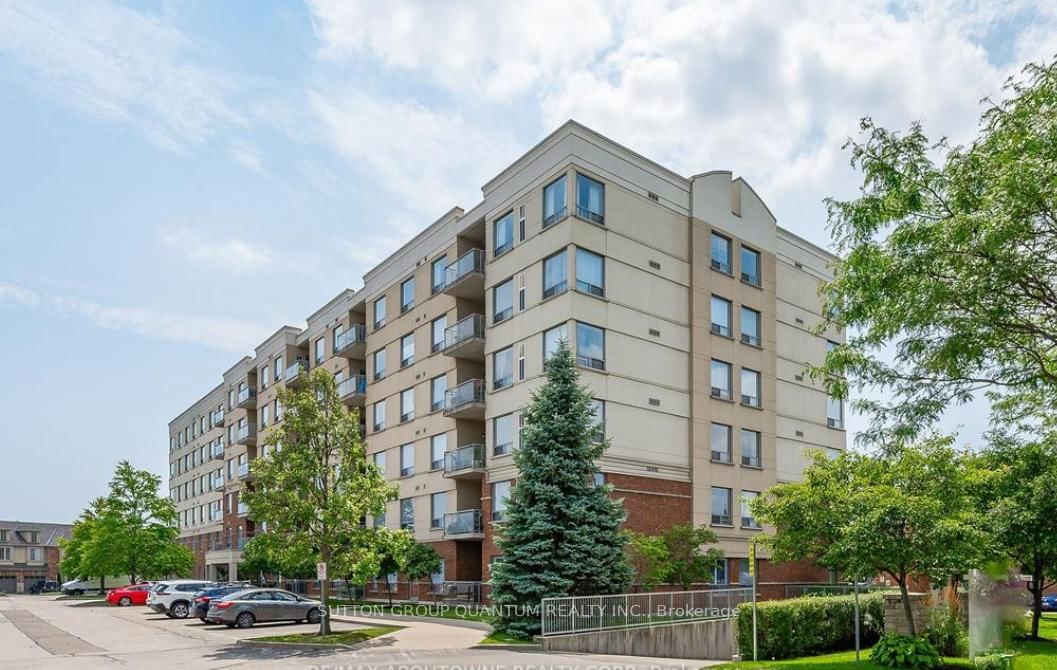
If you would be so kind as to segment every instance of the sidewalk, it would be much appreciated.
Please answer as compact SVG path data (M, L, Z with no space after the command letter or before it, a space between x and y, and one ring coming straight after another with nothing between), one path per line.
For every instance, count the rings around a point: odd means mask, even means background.
M460 620L449 620L438 618L412 617L356 616L333 615L331 621L370 626L386 625L401 626L405 627L384 637L391 640L388 646L395 650L407 651L416 650L452 650L467 649L477 644L488 635L488 630L484 630L477 626L487 626L478 622L468 622ZM468 627L466 623L476 623L475 627Z

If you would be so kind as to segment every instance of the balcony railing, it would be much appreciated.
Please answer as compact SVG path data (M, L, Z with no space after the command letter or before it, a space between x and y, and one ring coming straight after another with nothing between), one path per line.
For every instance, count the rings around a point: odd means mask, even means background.
M250 425L246 425L239 428L236 435L238 444L246 444L256 442L256 429Z
M237 397L237 406L241 408L256 406L256 390L247 386L239 391Z
M474 470L483 469L485 465L485 446L481 444L470 444L458 448L445 454L444 469L445 474L454 474L469 470Z
M462 536L480 534L483 532L481 510L474 509L445 514L444 532L446 536Z
M224 446L222 442L214 442L211 446L210 455L212 459L222 459L224 455Z
M457 348L466 343L474 340L483 341L485 336L485 320L482 314L471 314L445 330L445 340L444 349L445 353L450 353Z
M485 402L485 381L480 379L471 379L456 386L446 391L445 400L445 414L453 414Z
M224 422L224 413L222 410L218 410L213 412L210 419L212 427L222 426Z
M355 375L341 381L338 385L338 394L341 399L345 400L349 400L359 396L362 400L362 396L366 393L367 379L365 375Z
M237 506L237 514L240 516L244 516L248 513L248 509L246 503L240 501ZM240 538L239 541L240 542L239 546L241 549L242 543L242 538Z
M472 249L466 252L455 261L447 266L445 284L443 288L444 292L450 295L461 296L468 296L478 293L483 293L483 286L485 255L483 249Z
M238 477L241 479L248 477L250 473L249 462L239 463L237 470Z
M285 375L285 381L287 386L290 386L297 381L301 374L303 372L307 373L309 366L307 361L303 360L298 360L286 368Z
M354 324L347 329L336 336L334 342L334 353L337 355L345 355L354 350L360 348L365 343L366 331L365 325L359 324Z

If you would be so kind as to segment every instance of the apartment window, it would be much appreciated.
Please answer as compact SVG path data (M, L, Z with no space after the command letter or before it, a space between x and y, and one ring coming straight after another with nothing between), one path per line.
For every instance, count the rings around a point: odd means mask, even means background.
M386 527L386 511L384 508L381 512L377 514L373 517L373 526L377 528Z
M374 328L379 328L384 325L387 316L386 297L382 296L374 301Z
M400 529L414 530L414 499L406 498L400 500Z
M719 296L713 295L711 298L711 332L727 337L731 337L732 302Z
M576 349L577 363L582 366L600 370L605 370L605 334L603 329L584 323L576 322Z
M711 395L718 398L730 400L732 396L731 389L731 364L719 360L713 359L711 362Z
M760 322L760 314L758 311L742 306L740 315L741 341L747 344L758 347L761 345Z
M543 220L542 227L545 228L563 219L567 215L566 196L566 176L563 175L553 181L544 188L543 195Z
M279 355L274 361L273 370L274 380L278 381L281 379L284 372L283 367L283 357Z
M575 258L576 290L601 297L605 295L604 258L600 255L584 249L577 248Z
M751 510L752 501L758 497L759 493L754 491L748 491L742 490L740 500L740 506L741 518L740 523L742 528L758 528L760 527L754 517Z
M444 517L448 509L447 494L444 492L440 492L431 494L430 503L431 508L430 529L437 529L442 528L444 524Z
M605 220L604 213L604 187L602 183L581 174L577 174L577 215L598 224L604 224Z
M401 350L401 369L410 365L414 362L414 333L411 333L401 338L400 344Z
M732 274L732 244L730 239L714 232L711 235L711 268L728 274Z
M494 245L494 256L498 256L507 252L513 247L513 212L511 211L493 223Z
M445 455L447 450L447 434L443 433L431 437L430 442L431 464L431 469L435 470L444 468Z
M447 389L447 379L446 375L441 375L432 379L430 383L431 393L431 411L438 411L443 409L445 396Z
M513 435L514 431L513 414L505 414L507 415L498 416L493 419L493 454L497 456L511 453L513 448Z
M12 547L0 547L0 561L12 561Z
M518 274L518 311L525 311L526 299L526 290L524 273Z
M544 361L546 361L551 355L557 351L561 342L568 343L567 324L562 324L544 332Z
M510 386L513 382L513 351L511 347L508 347L493 354L493 389L496 390Z
M28 550L28 560L31 562L40 562L42 559L42 552L41 548L37 547L29 547ZM31 540L34 542L37 540Z
M383 430L385 427L386 422L385 401L383 400L373 404L373 429L375 432Z
M379 380L386 374L386 352L384 348L382 348L373 353L372 357L373 361L373 368L374 372L373 376L374 380Z
M518 370L518 380L522 382L525 378L525 346L523 343L518 345L518 358L517 362Z
M521 205L518 210L519 214L518 215L519 218L518 221L519 240L523 242L526 236L526 227L525 206Z
M447 257L443 256L435 260L431 265L431 292L435 294L445 287L447 276Z
M589 403L589 408L592 415L592 425L596 428L591 437L595 443L600 443L604 441L605 437L605 401L598 399L591 399Z
M401 391L400 398L400 419L402 423L412 420L414 417L414 389L412 388Z
M757 287L761 285L760 270L760 253L748 247L742 246L740 251L741 269L741 277L742 281Z
M751 369L742 368L741 373L741 403L744 405L757 408L761 406L760 373Z
M386 452L382 451L383 452L378 452L373 455L373 462L376 469L378 470L379 474L384 475L386 471Z
M731 463L732 459L731 450L732 452L732 430L731 426L719 423L712 423L710 440L711 460L716 462L725 463Z
M566 251L562 250L544 260L543 277L543 298L545 299L563 292L567 290L567 274Z
M235 393L234 389L229 389L228 394L228 409L234 409L235 405Z
M513 314L513 278L496 285L493 289L493 323L498 323L507 319Z
M403 478L414 473L414 444L405 444L400 447L400 464L401 462L400 474Z
M260 389L264 390L268 388L269 372L267 365L260 367L259 373L259 377Z
M321 338L316 339L314 347L315 358L315 362L317 365L323 362L325 355L325 338L319 337Z
M827 396L827 427L840 429L844 428L843 404L841 399L833 396Z
M261 408L261 427L263 428L268 426L270 421L270 406L266 404Z
M400 289L401 301L401 313L408 311L414 304L415 284L413 276L403 282Z
M730 488L712 486L711 491L711 523L715 525L724 525L728 526L732 525L731 507L732 503Z
M504 520L511 489L511 480L492 482L492 497L492 521L500 521Z
M447 320L446 315L436 319L431 322L431 351L436 352L443 349L445 341L445 331L447 327Z
M741 465L756 468L761 467L761 436L760 432L746 429L742 429L740 437L741 447Z
M274 415L277 422L281 420L282 414L282 404L277 398L274 402Z
M717 560L713 567L711 584L727 584L727 563L725 558Z

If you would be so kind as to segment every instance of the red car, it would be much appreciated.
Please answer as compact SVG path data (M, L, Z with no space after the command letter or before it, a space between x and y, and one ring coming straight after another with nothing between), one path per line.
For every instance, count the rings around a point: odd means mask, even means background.
M146 605L146 601L150 590L150 584L145 582L137 584L124 586L108 591L106 601L111 604L119 606L142 605Z

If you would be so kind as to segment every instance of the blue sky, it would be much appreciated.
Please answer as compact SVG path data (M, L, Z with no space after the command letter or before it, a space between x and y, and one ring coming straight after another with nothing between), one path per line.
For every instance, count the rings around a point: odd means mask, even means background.
M857 182L840 147L864 114L897 128L920 118L930 133L962 141L972 136L983 99L1025 63L1057 54L1057 9L1044 2L935 3L713 2L339 2L175 1L141 3L0 1L0 344L8 383L0 385L0 422L5 484L0 489L0 517L65 522L102 491L117 459L166 473L166 423L220 380L220 373L280 324L296 324L344 287L359 287L363 272L453 205L473 206L485 181L567 118L578 120L684 174L730 168L753 183L786 228L825 246L824 197L852 195ZM982 426L980 411L953 410L946 423L974 441Z

